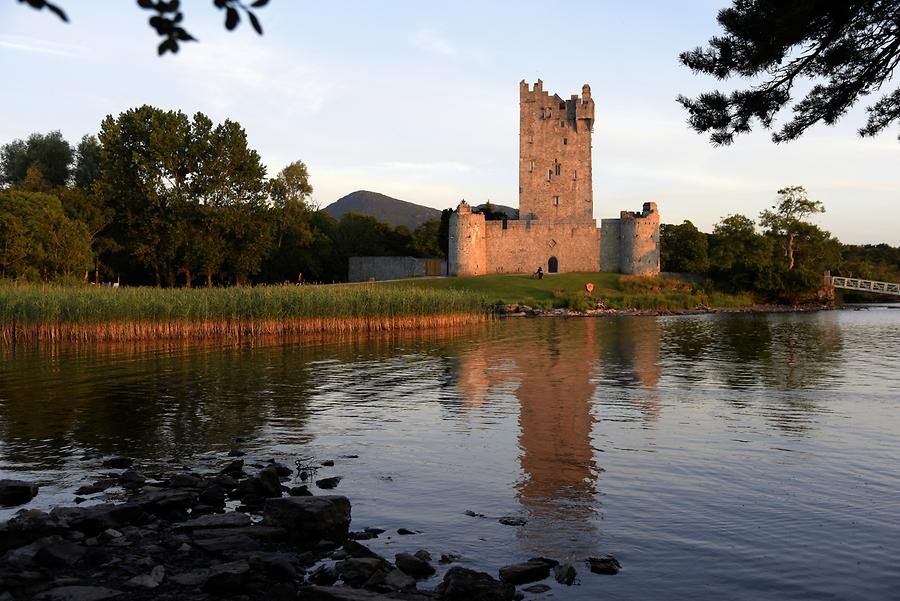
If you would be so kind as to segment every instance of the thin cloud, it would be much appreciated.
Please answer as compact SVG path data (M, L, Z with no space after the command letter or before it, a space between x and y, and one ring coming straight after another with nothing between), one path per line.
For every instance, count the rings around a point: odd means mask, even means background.
M388 168L402 170L431 171L447 171L466 172L472 170L472 166L467 164L447 161L427 162L416 162L394 161L383 164Z
M74 58L84 58L88 54L84 48L61 44L41 39L10 36L0 36L0 48L21 52L59 56Z
M439 55L451 57L458 54L457 48L439 32L431 28L421 28L410 36L410 43L415 47L426 52Z
M223 109L246 102L248 98L265 91L265 96L274 99L296 111L318 112L325 104L331 92L333 85L329 79L322 76L319 69L291 54L259 45L247 48L237 48L227 44L205 43L207 47L180 57L178 63L169 68L180 71L185 81L190 82L195 93L198 86L205 90L208 102Z

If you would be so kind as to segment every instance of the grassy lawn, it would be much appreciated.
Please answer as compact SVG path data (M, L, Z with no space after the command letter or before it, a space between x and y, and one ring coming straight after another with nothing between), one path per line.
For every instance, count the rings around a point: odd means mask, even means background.
M594 284L594 297L599 293L619 290L619 274L603 273L577 272L573 273L547 274L540 280L525 274L496 275L419 279L385 282L377 285L384 286L424 288L429 289L470 291L482 297L486 302L508 304L514 303L532 306L539 306L556 301L554 291L562 290L568 293L584 292L586 283L590 282Z
M646 278L599 272L577 272L573 273L548 274L541 280L522 274L416 279L380 283L376 286L471 292L477 294L487 303L520 304L538 308L566 307L576 309L586 309L599 299L608 308L669 310L692 309L699 306L724 307L739 307L753 305L753 299L745 295L733 295L712 291L695 289L690 283L658 278ZM588 297L585 286L590 281L594 286L592 294Z

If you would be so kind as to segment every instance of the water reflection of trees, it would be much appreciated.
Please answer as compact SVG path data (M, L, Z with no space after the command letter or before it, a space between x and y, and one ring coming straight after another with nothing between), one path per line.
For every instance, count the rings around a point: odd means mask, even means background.
M731 393L725 395L724 402L738 408L755 407L779 429L801 433L809 427L812 416L829 410L812 391L826 389L841 380L841 352L843 347L840 327L833 313L803 314L739 314L665 320L661 341L668 377L697 386L721 386Z
M379 362L399 354L407 343L419 349L423 343L422 335L401 333L370 337L308 339L291 343L289 352L283 345L241 346L208 344L200 346L182 343L128 344L27 348L0 347L0 433L6 462L53 470L83 450L98 450L105 453L125 453L149 459L183 456L229 447L235 437L262 437L273 422L289 423L290 443L307 443L314 435L304 429L310 410L310 398L329 383L322 380L330 362L341 366L359 361Z
M634 317L601 321L596 329L600 342L599 347L600 359L599 368L600 386L597 394L601 412L616 412L618 419L628 419L639 416L646 425L652 426L660 414L660 399L658 386L661 375L660 356L660 320L653 318ZM637 416L633 415L634 410L638 411Z
M0 434L5 442L7 461L44 463L47 467L85 449L125 453L148 458L183 456L228 444L234 437L253 435L273 412L287 413L301 424L305 418L307 372L274 349L241 347L179 349L118 346L21 351L4 362L4 376L0 382L0 397L4 400L0 416ZM271 394L287 382L292 394ZM35 441L51 441L42 445Z

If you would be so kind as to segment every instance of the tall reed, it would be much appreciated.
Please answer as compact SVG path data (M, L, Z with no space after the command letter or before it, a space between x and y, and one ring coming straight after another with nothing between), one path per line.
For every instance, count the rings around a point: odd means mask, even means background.
M348 332L390 330L458 325L488 319L488 312L481 298L470 293L450 290L402 289L364 285L243 287L208 289L180 289L63 287L0 283L0 335L5 342L58 340L91 341L196 338L238 338L269 335L285 335L312 332Z

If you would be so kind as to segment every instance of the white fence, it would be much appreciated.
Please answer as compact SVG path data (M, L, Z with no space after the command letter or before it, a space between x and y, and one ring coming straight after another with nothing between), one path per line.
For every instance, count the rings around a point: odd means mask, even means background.
M852 278L837 276L829 276L830 283L833 287L847 289L869 292L896 295L900 295L900 284Z

